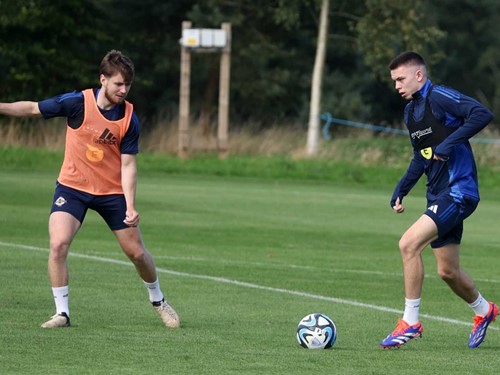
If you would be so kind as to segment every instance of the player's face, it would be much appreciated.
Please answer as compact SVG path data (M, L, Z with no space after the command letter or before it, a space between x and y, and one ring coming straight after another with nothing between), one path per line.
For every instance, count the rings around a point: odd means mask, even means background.
M109 102L109 103L114 105L123 103L131 87L131 82L126 82L120 72L110 77L106 77L103 75L101 75L101 82L105 97Z
M395 88L402 97L407 100L411 100L413 94L421 88L425 82L424 78L425 78L422 67L413 65L403 65L391 71L391 78L395 83Z

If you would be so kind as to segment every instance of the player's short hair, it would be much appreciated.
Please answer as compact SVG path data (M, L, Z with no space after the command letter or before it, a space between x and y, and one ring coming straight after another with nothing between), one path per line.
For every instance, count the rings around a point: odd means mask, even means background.
M392 70L396 69L401 66L406 65L416 65L425 67L426 65L424 58L419 54L415 52L411 51L407 51L402 53L397 56L391 61L389 65L389 69Z
M120 51L114 50L110 50L104 57L101 62L99 72L106 77L111 77L117 73L121 73L125 81L129 83L133 81L135 74L135 67L131 59L124 55Z

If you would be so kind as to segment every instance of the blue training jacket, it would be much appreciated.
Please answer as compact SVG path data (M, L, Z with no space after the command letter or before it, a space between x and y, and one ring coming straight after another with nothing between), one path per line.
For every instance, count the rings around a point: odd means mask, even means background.
M415 185L424 173L427 177L427 200L432 201L442 192L449 189L452 196L462 197L467 196L479 199L477 172L474 157L469 139L483 129L493 118L492 112L476 100L465 95L451 88L443 86L433 86L429 79L420 90L413 95L413 99L405 107L404 122L408 126L411 109L413 109L413 121L421 121L424 117L427 98L433 115L442 125L455 129L442 142L432 148L432 153L437 155L447 160L446 162L438 161L425 157L412 138L410 137L414 150L413 157L406 172L397 185L392 196L390 204L392 209L397 198L403 199Z

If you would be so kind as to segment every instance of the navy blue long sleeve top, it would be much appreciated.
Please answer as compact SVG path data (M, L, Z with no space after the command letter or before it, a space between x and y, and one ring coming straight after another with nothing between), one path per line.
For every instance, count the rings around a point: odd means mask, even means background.
M414 121L421 121L425 112L427 96L433 116L447 127L455 128L454 132L449 135L438 145L432 148L433 154L447 160L443 161L425 158L415 144L414 140L410 137L414 150L413 157L406 172L397 185L392 196L390 204L392 208L397 198L403 199L415 185L424 173L427 177L427 200L432 201L440 193L446 189L450 189L450 194L461 197L468 196L479 199L478 181L475 161L469 139L482 130L493 118L492 112L476 100L446 86L433 85L429 79L420 90L413 95L413 99L405 106L404 121L407 126L412 104Z

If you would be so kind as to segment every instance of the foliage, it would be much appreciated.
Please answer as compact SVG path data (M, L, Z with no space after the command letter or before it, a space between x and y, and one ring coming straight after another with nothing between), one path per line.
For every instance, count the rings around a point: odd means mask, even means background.
M27 99L40 99L68 91L68 85L72 89L81 89L90 84L98 81L96 66L101 60L100 45L111 37L105 33L105 17L91 0L22 0L18 1L0 1L0 93L3 101Z
M233 93L231 98L233 115L242 120L270 117L275 121L280 122L290 118L297 118L304 105L304 95L308 95L310 78L314 57L316 33L315 20L311 15L318 12L312 1L295 1L290 4L284 2L259 0L235 2L231 1L207 1L196 4L188 15L195 25L210 25L217 28L217 21L225 20L231 22L233 39L232 46L231 88ZM216 17L212 18L214 12Z
M431 13L436 15L435 18L439 29L449 30L447 37L442 44L442 48L446 53L446 59L434 70L440 82L450 80L455 87L467 94L478 98L498 114L500 110L500 79L498 43L500 35L499 31L500 23L500 3L495 0L463 0L458 1L446 0L431 3ZM438 17L447 9L453 9L453 17Z
M136 79L130 94L130 99L134 104L143 120L150 123L159 116L164 117L174 117L177 112L179 85L179 70L180 52L179 41L181 33L181 25L186 13L196 1L190 0L181 1L133 0L105 0L100 2L99 8L108 15L107 31L113 38L106 44L105 51L113 48L121 50L132 58L136 67Z
M425 5L422 0L366 0L367 13L356 25L359 37L359 46L365 62L370 67L377 78L383 80L389 80L387 69L388 62L398 54L407 50L415 50L423 54L430 65L443 58L443 52L436 48L440 40L444 38L445 34L435 26L428 25L428 20L423 9Z
M21 0L16 1L0 1L0 96L2 101L27 99L38 100L63 92L80 89L97 84L97 67L103 55L111 48L120 49L134 60L137 70L136 81L130 95L139 112L144 126L149 127L160 118L176 118L178 109L181 22L190 19L196 28L218 28L223 21L232 24L231 86L230 109L232 127L252 121L265 125L305 124L308 113L310 86L317 32L318 0L242 0L162 2L154 0ZM500 87L497 46L499 41L500 5L496 0L446 0L438 2L427 0L368 0L360 1L336 0L331 3L329 40L323 88L323 109L351 119L380 123L400 122L402 103L389 85L386 67L391 58L404 49L416 49L425 55L434 79L475 96L496 111L500 108ZM191 111L195 119L205 107L215 121L217 102L218 54L196 54L192 53ZM459 10L449 17L449 9Z

